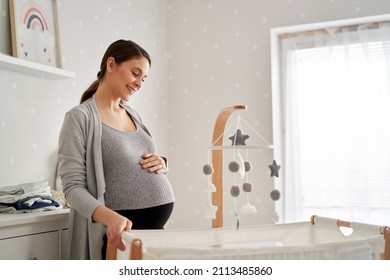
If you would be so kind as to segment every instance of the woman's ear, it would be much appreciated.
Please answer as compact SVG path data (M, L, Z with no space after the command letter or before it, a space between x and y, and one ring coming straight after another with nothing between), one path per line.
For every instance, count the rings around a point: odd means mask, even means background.
M115 60L115 58L111 57L110 56L107 60L106 66L106 70L108 73L112 73L112 72L115 68L117 66Z

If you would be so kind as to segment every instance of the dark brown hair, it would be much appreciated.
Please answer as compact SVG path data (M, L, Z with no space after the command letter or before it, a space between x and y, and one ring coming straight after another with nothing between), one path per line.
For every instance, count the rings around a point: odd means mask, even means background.
M151 59L148 53L140 46L134 42L130 40L125 40L121 39L112 43L107 49L103 57L101 62L100 69L97 75L97 80L94 81L82 95L80 100L80 104L91 98L95 93L98 87L101 80L104 76L106 71L106 66L108 58L113 57L118 65L123 62L134 58L145 57L148 61L150 67L151 63Z

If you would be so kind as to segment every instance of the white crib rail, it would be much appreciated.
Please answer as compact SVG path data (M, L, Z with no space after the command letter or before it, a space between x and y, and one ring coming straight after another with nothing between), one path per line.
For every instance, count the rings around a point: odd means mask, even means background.
M254 258L263 259L381 259L390 260L390 229L386 226L379 226L368 224L347 222L335 219L316 216L312 216L311 221L298 223L244 227L238 231L220 228L197 230L134 231L123 233L123 238L126 244L126 250L122 252L114 247L109 243L107 247L107 260L119 259L123 260L130 259L171 259L176 258L201 259L221 259L225 258L248 259ZM354 231L349 235L343 235L338 227L351 227Z

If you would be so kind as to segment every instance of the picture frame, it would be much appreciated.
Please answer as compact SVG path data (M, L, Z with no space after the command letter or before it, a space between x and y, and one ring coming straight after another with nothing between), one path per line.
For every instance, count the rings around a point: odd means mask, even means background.
M63 68L62 61L61 46L58 13L58 4L57 0L9 0L12 47L12 54L14 57L42 64L58 68Z

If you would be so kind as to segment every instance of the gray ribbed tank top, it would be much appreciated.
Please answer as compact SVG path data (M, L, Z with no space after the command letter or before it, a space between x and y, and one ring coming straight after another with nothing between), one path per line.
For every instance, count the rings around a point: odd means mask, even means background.
M124 210L148 208L169 203L174 201L174 194L170 183L165 174L159 174L151 173L146 169L142 169L139 163L145 153L155 153L156 148L153 140L143 129L138 126L134 132L122 132L102 123L102 151L104 172L106 184L105 201L107 207L114 210Z

